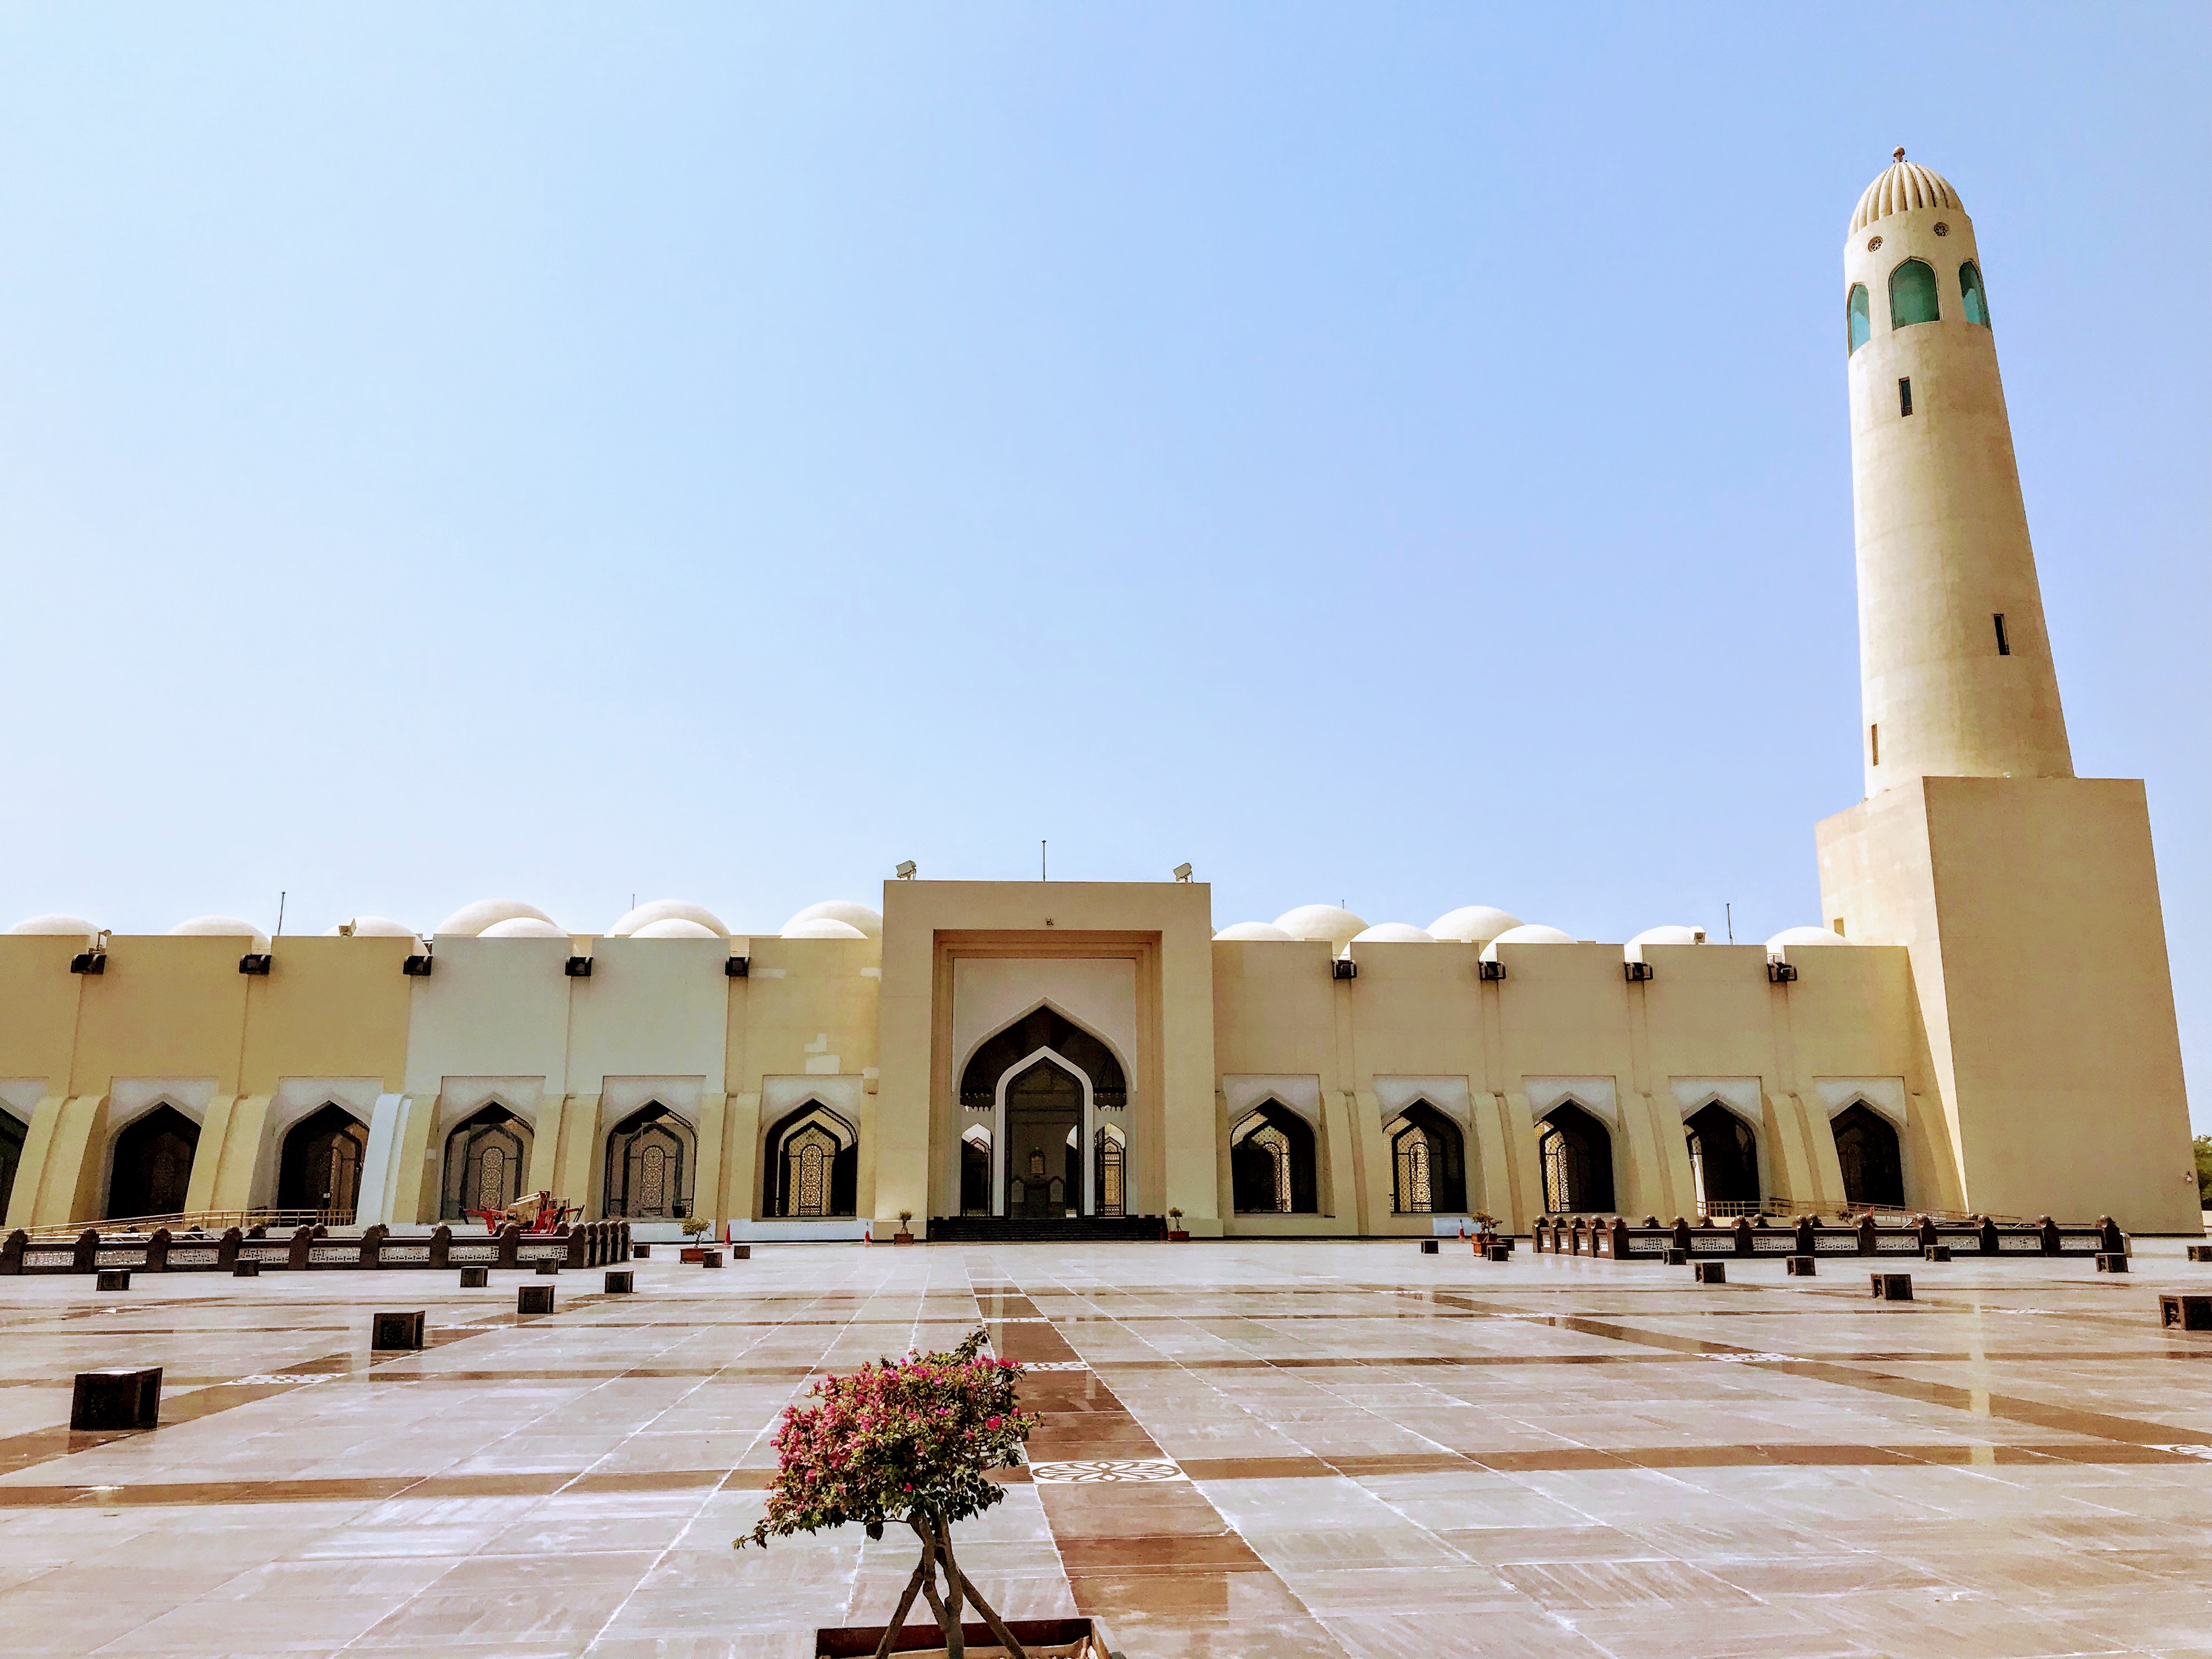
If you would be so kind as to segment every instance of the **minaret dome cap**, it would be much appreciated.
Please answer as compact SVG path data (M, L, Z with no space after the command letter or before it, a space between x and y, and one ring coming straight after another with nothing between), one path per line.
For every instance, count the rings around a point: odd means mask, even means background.
M1911 209L1940 207L1963 212L1963 207L1949 182L1929 168L1905 161L1902 146L1893 151L1894 161L1869 185L1860 198L1851 221L1850 232L1855 234L1884 216Z

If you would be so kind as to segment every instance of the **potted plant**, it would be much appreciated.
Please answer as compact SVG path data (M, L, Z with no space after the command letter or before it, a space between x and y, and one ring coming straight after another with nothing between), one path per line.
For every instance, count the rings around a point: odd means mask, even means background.
M1021 1465L1024 1446L1039 1420L1018 1409L1019 1364L981 1356L985 1334L979 1328L954 1350L875 1364L817 1383L806 1403L787 1407L773 1440L779 1459L765 1513L750 1533L734 1540L735 1547L859 1522L878 1540L886 1524L910 1526L920 1541L921 1557L887 1625L878 1632L823 1632L817 1638L820 1650L864 1652L854 1638L872 1634L877 1659L892 1654L917 1595L925 1595L951 1659L964 1655L963 1607L970 1606L1012 1659L1029 1659L1024 1645L957 1565L950 1534L952 1526L1003 1501L1006 1489L988 1478L992 1471Z
M1171 1207L1169 1212L1169 1226L1166 1236L1169 1242L1188 1242L1190 1234L1180 1225L1184 1212L1178 1207Z
M913 1214L912 1210L901 1210L898 1213L899 1229L893 1239L894 1244L913 1244L915 1241L908 1228Z
M680 1229L686 1239L692 1241L680 1249L679 1259L683 1263L699 1264L704 1260L705 1249L701 1241L711 1230L711 1222L705 1217L690 1216L681 1219Z

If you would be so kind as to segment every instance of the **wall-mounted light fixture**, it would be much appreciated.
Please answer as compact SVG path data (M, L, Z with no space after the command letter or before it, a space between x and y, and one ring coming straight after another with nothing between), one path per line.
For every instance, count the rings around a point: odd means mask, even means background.
M1625 980L1632 983L1650 981L1654 976L1651 964L1641 962L1624 962Z
M434 965L433 957L427 951L422 954L410 954L403 960L403 974L410 977L428 977L431 975Z
M732 978L749 978L749 957L732 955L726 958L724 970L726 976Z
M240 957L238 971L242 975L258 976L268 976L271 970L272 958L270 953L248 953Z
M915 877L917 866L914 860L904 860L895 866L895 876L901 880L913 880Z
M1478 981L1492 982L1504 981L1507 976L1504 964L1501 960L1478 960Z
M1770 960L1767 964L1767 976L1771 983L1782 984L1794 982L1799 978L1798 970L1792 965L1784 961Z
M75 955L71 959L70 971L73 974L103 975L107 955L105 950L96 949Z
M1355 979L1357 975L1357 962L1347 956L1332 959L1332 976L1334 980L1345 981Z
M1188 861L1176 866L1172 873L1175 881L1186 883L1191 880L1193 873L1193 866Z
M592 974L593 958L588 956L572 955L564 961L564 974L571 978L590 977Z

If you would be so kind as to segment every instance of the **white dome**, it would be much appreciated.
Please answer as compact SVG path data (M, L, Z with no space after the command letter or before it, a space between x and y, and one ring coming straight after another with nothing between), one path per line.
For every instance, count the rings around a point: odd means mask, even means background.
M1476 904L1454 909L1431 923L1426 931L1437 940L1484 945L1510 929L1522 925L1519 918L1495 907Z
M520 918L532 919L551 924L551 919L537 908L514 899L483 899L465 906L443 920L434 932L441 936L474 936L483 934L496 924Z
M1294 935L1273 924L1263 922L1245 922L1232 925L1218 932L1213 937L1219 941L1259 941L1292 942Z
M1296 939L1326 941L1334 951L1340 951L1369 925L1363 919L1344 908L1323 904L1310 904L1292 908L1277 918L1273 925Z
M350 923L353 937L417 937L412 928L393 919L379 915L365 915L352 918ZM325 931L325 936L339 936L343 924L334 924Z
M1355 935L1351 943L1413 942L1437 942L1433 935L1420 928L1405 923L1384 923L1368 927Z
M100 931L95 925L82 918L63 913L49 913L27 918L5 930L10 935L80 936L89 939Z
M1634 963L1644 963L1644 948L1648 945L1698 945L1705 942L1705 930L1681 925L1662 925L1644 930L1632 938L1624 947L1624 960Z
M1533 924L1524 924L1499 933L1482 951L1482 959L1494 961L1499 946L1507 945L1571 944L1576 942L1572 935L1552 927Z
M823 936L839 937L842 935L801 935L793 932L794 927L823 919L843 923L866 937L880 939L884 924L880 913L864 904L848 900L829 900L812 904L794 914L785 924L782 937Z
M785 939L864 939L867 937L860 928L844 921L828 917L818 917L809 921L796 921L787 926L779 937Z
M489 939L530 938L539 939L566 939L570 937L566 931L552 921L535 915L513 917L496 922L483 929L477 937Z
M703 907L685 901L665 899L649 902L628 912L607 930L609 937L643 936L645 929L665 921L679 920L702 928L709 934L727 939L730 932L719 917ZM690 933L655 933L652 937L696 937Z
M648 923L636 929L629 937L645 939L726 939L727 935L702 923L686 917L669 916Z
M1783 930L1765 941L1765 949L1771 953L1777 953L1787 948L1802 946L1840 945L1849 943L1844 938L1830 929L1814 926L1801 926Z
M168 929L171 935L192 936L235 936L252 939L258 951L265 952L269 945L269 937L252 922L239 918L218 915L210 915L190 919Z

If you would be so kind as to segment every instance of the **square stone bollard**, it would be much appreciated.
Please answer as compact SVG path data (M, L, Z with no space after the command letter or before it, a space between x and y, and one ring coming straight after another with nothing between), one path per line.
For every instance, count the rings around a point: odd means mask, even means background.
M2128 1256L2123 1253L2106 1253L2100 1252L2095 1256L2096 1271L2100 1273L2126 1273L2130 1271Z
M1887 1301L1906 1302L1914 1300L1911 1277L1908 1273L1875 1273L1870 1275L1872 1297Z
M605 1290L607 1294L629 1294L634 1292L634 1270L611 1270L605 1273Z
M2212 1331L2212 1296L2183 1295L2160 1295L2161 1327L2196 1331Z
M751 1248L750 1244L732 1244L728 1247L728 1256L731 1261L750 1261L751 1255Z
M2186 1247L2187 1259L2192 1262L2212 1262L2212 1244L2192 1244Z
M634 1243L632 1247L632 1259L640 1261L650 1259L651 1247L650 1243Z
M1666 1253L1666 1265L1687 1265L1690 1259L1690 1252L1685 1249L1669 1246Z
M524 1316L551 1314L555 1310L555 1286L527 1285L519 1287L518 1313Z
M114 1369L79 1373L75 1376L70 1427L72 1431L106 1431L151 1429L157 1426L162 1369Z
M402 1311L380 1311L373 1314L370 1346L372 1351L421 1350L425 1345L426 1310Z
M459 1270L459 1284L462 1288L485 1288L489 1282L489 1268L483 1266L464 1266Z
M1785 1273L1790 1276L1816 1276L1817 1257L1808 1254L1791 1254L1785 1258Z
M101 1268L97 1270L96 1290L100 1291L127 1291L131 1288L131 1271L125 1268Z
M723 1253L718 1249L702 1249L699 1264L704 1268L720 1268L723 1265Z
M1949 1246L1940 1245L1928 1246L1923 1250L1923 1260L1932 1263L1948 1263L1953 1259Z
M562 1264L556 1259L541 1257L535 1262L535 1272L541 1276L551 1276L557 1275L561 1270Z
M1420 1253L1427 1255L1438 1255L1440 1250L1439 1242L1435 1237L1419 1241Z
M233 1273L234 1278L258 1278L260 1274L262 1264L258 1260L242 1260L234 1263Z
M1726 1267L1724 1261L1716 1260L1700 1260L1692 1264L1694 1282L1707 1285L1724 1284L1726 1280Z

